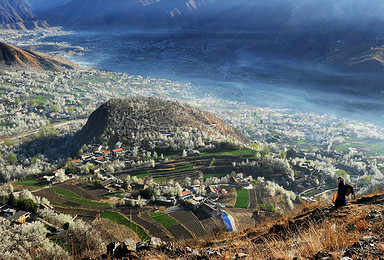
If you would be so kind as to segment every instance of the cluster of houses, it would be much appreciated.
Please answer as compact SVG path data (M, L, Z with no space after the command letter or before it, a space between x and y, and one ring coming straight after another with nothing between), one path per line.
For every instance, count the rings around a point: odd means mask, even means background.
M27 222L31 217L31 213L27 211L22 210L18 210L15 208L4 204L0 204L0 217L5 218L16 224L23 224ZM47 208L52 209L54 209L52 207L43 203L37 206L38 208L43 209Z

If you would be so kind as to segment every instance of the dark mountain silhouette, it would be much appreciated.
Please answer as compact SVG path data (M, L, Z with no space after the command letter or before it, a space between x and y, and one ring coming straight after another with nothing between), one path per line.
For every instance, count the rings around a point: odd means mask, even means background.
M24 50L8 44L0 42L0 67L7 67L26 68L33 69L39 71L45 71L49 70L54 71L60 71L64 69L73 69L76 65L64 60L40 53L37 53L30 50Z

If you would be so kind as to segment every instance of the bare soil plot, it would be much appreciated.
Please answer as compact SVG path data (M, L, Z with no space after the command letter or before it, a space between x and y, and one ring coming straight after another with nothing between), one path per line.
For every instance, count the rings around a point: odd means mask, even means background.
M63 184L58 184L54 186L59 187L74 193L81 197L91 200L96 200L98 199L83 189L77 186L73 185L69 185L69 183L61 183Z
M110 195L111 193L107 192L109 191L103 188L93 186L95 185L90 184L86 184L78 183L77 186L82 189L95 198L100 199L105 199L105 195Z
M209 234L207 232L201 223L198 219L191 211L187 210L181 210L183 211L174 212L170 214L169 215L174 218L180 223L187 227L190 231L194 233L197 238L203 238Z
M176 225L168 227L167 226L167 230L178 240L182 239L187 240L194 239L194 238L183 226L179 224L180 225Z
M254 215L255 209L237 208L230 208L232 209L228 209L229 213L232 215L235 220L236 227L238 230L242 230L246 228L253 227L255 227L255 223Z
M91 224L101 231L100 233L101 233L105 241L108 243L115 241L122 241L126 238L130 238L134 240L136 242L140 242L140 240L137 235L137 234L127 227L118 224L108 219L102 218L98 219L97 219Z
M34 191L34 196L35 195L46 198L53 203L53 207L54 206L56 205L54 204L63 205L68 201L63 198L58 196L57 195L54 190L52 190L48 188L47 189L43 189L39 191L35 192Z
M212 217L205 213L201 211L199 211L194 213L195 215L201 223L209 235L217 232L222 229L224 230L225 228L224 224L220 219Z
M74 209L75 208L68 208L62 207L56 206L58 207L54 207L56 211L65 214L69 214L75 216L84 220L91 221L95 220L96 219L99 212L92 210L78 208Z

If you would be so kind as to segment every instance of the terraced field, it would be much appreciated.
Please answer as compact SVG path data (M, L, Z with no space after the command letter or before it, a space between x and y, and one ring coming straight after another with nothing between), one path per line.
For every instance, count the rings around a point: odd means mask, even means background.
M168 241L172 238L174 238L170 232L160 224L153 219L150 215L148 211L144 211L139 214L139 217L152 224L157 227L156 234L154 231L153 234L154 234L153 236L161 238L161 237L165 238L162 240L167 241ZM151 230L148 229L151 233L152 234Z
M86 199L93 200L97 200L97 197L94 196L83 189L77 186L73 185L69 185L65 183L63 183L55 185L55 187L58 187L69 191L76 194L77 195Z
M88 207L90 206L96 208L111 208L110 204L107 203L94 201L80 196L73 192L68 190L61 187L55 187L49 188L55 191L55 195L62 198L68 202L70 202L72 207L80 207L76 205L85 205L83 206Z
M110 211L106 211L101 214L101 218L106 218L120 225L123 225L129 228L135 232L142 241L149 241L150 237L147 233L142 227L131 221L123 215L117 212Z
M187 240L194 239L194 238L191 233L186 230L182 225L179 224L177 225L167 227L167 230L178 240L182 239Z
M150 175L156 180L169 179L173 179L176 181L183 181L187 177L195 179L202 175L206 175L210 177L215 177L227 175L236 170L233 166L232 162L240 163L247 159L255 159L254 156L256 152L252 150L234 150L230 151L226 151L203 153L198 156L191 156L183 158L176 156L170 157L168 161L157 164L155 168L150 167L138 169L129 169L114 173L119 177L124 179L126 175L136 176L140 178ZM214 157L215 158L214 163L210 165Z
M236 202L235 207L242 208L248 208L249 204L249 191L247 189L237 190L237 198Z
M183 211L178 211L170 214L171 217L175 218L178 222L182 224L186 227L193 233L194 233L197 238L202 238L207 237L208 233L203 226L196 216L190 211L188 210L181 210Z
M193 233L193 232L186 229L183 225L178 222L168 214L161 212L156 213L151 211L150 215L153 219L164 227L171 233L174 238L178 240L182 239L186 240L193 239L196 237Z
M170 241L174 238L172 234L158 223L152 219L149 215L147 211L140 213L141 212L137 210L133 210L126 208L120 208L120 210L128 219L132 219L133 222L141 226L147 230L152 237L156 237L160 238L164 241Z
M208 235L213 234L219 230L224 229L225 229L225 227L222 221L218 219L211 217L205 213L201 211L197 212L196 211L195 215L200 222L202 224Z

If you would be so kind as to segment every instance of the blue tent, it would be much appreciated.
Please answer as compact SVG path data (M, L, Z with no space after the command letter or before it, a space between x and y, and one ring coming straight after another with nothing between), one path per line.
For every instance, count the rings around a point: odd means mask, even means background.
M223 213L222 215L221 213L221 217L226 227L227 232L228 231L233 229L232 226L232 225L228 217L227 213Z

